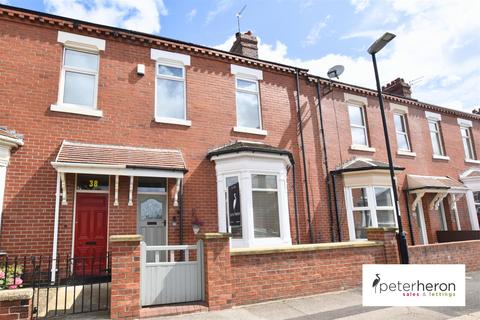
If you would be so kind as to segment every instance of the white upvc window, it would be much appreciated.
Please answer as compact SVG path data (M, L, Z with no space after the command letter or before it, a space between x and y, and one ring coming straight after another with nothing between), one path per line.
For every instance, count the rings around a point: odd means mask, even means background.
M92 116L102 116L102 112L97 107L98 86L100 50L105 50L105 42L104 40L67 33L59 31L58 37L58 41L64 43L61 74L60 79L58 97L56 104L52 105L50 109L54 111L74 113Z
M350 240L367 239L367 228L372 227L396 227L397 225L393 197L393 193L391 187L387 186L355 186L355 187L346 187L347 207Z
M439 156L445 156L445 154L441 136L440 125L439 121L437 120L428 120L428 124L430 133L431 141L433 150L433 154Z
M151 58L156 61L155 76L155 121L165 123L191 126L191 121L187 120L186 78L186 71L185 66L190 65L190 56L182 54L159 50L155 49L151 49Z
M231 73L235 75L236 101L236 125L233 131L238 132L261 135L265 135L268 133L263 129L262 120L260 89L260 82L263 78L263 74L261 70L254 69L235 65L231 65Z
M406 114L396 113L394 113L394 121L396 133L397 142L398 150L401 151L405 151L410 152L411 150L407 127Z
M466 161L467 160L475 160L475 154L473 146L472 138L471 133L471 128L467 126L461 126L460 129L464 151Z
M232 233L231 246L235 248L277 246L291 245L290 220L288 206L287 172L286 165L288 159L276 156L268 157L241 154L235 157L230 155L220 156L211 159L216 161L217 183L218 217L219 231Z
M348 105L348 111L350 123L352 139L352 146L363 146L368 147L369 145L367 125L366 126L365 110L363 106L353 105Z

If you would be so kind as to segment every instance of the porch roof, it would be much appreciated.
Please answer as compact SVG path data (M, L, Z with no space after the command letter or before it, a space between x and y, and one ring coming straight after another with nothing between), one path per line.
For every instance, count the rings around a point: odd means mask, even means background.
M104 171L104 174L131 175L139 176L143 175L148 176L159 176L151 171L158 171L177 172L182 174L187 171L181 150L163 149L158 149L115 145L93 144L68 141L64 140L55 161L51 164L60 172L70 172L85 173L82 171L96 169L94 173L102 174L98 171Z
M407 175L408 191L424 191L428 192L428 190L437 191L441 191L448 192L448 190L455 191L463 191L468 189L460 182L447 176L431 176L411 175Z
M2 142L5 144L16 147L21 146L24 144L23 139L23 135L17 133L13 130L9 130L8 128L0 125L0 142Z
M294 163L294 159L292 154L290 151L269 145L262 143L257 142L241 141L236 141L220 147L210 150L207 155L207 159L211 160L215 156L223 155L227 154L245 152L259 153L280 155L288 157L292 166Z

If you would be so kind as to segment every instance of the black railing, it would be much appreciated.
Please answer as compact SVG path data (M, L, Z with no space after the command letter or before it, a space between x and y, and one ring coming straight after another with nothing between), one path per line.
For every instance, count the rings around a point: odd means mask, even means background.
M92 256L80 257L60 256L53 260L51 256L4 256L0 257L0 289L7 290L24 287L33 287L33 319L43 319L73 314L109 310L110 289L109 284L111 277L111 261L110 254L102 256Z

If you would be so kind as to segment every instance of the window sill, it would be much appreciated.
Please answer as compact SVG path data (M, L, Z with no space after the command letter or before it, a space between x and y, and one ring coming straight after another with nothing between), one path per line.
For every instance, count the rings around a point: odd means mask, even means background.
M480 164L480 160L469 159L465 159L465 162L468 163L476 164Z
M437 155L434 154L432 158L438 160L444 160L449 161L450 159L450 157L449 156Z
M237 126L233 128L233 132L244 133L259 135L265 136L267 135L267 131L266 130L251 128L241 127L237 127Z
M54 104L53 104L50 107L50 111L68 113L78 114L83 115L95 117L101 117L103 116L103 112L102 110L94 109L88 107L77 105Z
M352 150L358 151L371 152L376 152L376 149L374 148L362 145L354 145L354 144L350 146L351 151Z
M178 119L174 118L156 117L155 120L155 122L168 124L180 125L190 127L192 122L190 120Z
M405 156L412 157L416 157L416 153L414 152L408 151L398 150L397 153L398 156Z

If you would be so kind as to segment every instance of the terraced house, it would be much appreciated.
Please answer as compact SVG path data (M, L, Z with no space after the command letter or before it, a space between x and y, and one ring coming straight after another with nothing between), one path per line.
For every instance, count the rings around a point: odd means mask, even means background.
M318 244L361 247L360 251L338 251L338 259L328 261L339 266L346 255L360 263L383 260L368 245L368 227L397 227L380 114L376 91L326 79L303 69L262 60L257 57L257 41L253 33L238 33L230 53L176 40L0 5L0 126L0 249L8 256L42 255L50 257L50 272L62 272L53 266L60 257L84 258L83 269L103 269L106 262L84 264L91 257L104 257L115 245L109 237L138 234L143 236L142 261L146 264L179 261L193 260L201 261L196 244L200 234L230 233L228 262L232 269L230 292L223 305L238 304L317 292L315 288L284 290L282 296L254 286L254 279L242 278L249 270L276 264L249 257L276 250L294 252L297 244ZM400 212L410 246L440 242L441 231L479 230L480 196L480 116L418 101L412 96L411 87L399 78L383 87L400 197ZM207 277L182 298L142 296L142 305L213 299L212 283ZM323 291L338 288L329 285L316 287ZM210 261L204 261L206 268L214 268ZM343 287L356 284L343 281Z

